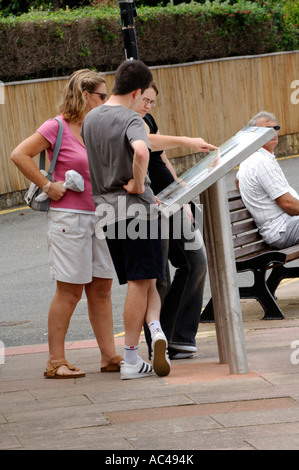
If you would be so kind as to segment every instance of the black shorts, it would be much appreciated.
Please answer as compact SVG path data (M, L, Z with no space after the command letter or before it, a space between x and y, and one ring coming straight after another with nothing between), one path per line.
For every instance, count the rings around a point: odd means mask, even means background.
M147 279L152 279L163 278L163 259L160 227L158 219L141 221L142 229L140 229L140 225L136 225L136 219L126 219L105 227L104 230L109 249L120 284L124 284L128 281ZM131 227L137 228L134 235L134 229Z

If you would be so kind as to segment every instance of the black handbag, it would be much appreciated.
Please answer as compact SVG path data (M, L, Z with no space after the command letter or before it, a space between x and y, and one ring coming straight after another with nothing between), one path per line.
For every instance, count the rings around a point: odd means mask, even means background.
M46 176L49 181L53 182L53 174L60 149L62 140L63 130L63 122L58 118L54 118L59 122L59 127L56 141L53 153L53 157L48 173L45 170L45 149L40 154L39 170ZM51 199L49 198L41 202L38 202L35 200L38 195L42 193L42 189L32 182L29 189L25 195L24 199L30 208L37 211L47 212L49 210Z

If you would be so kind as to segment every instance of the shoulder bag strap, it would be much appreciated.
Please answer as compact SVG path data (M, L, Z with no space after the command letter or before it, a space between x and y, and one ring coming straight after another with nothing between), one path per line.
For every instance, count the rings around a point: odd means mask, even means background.
M53 153L53 157L52 160L47 176L47 177L51 182L53 179L53 174L60 149L62 140L63 132L63 125L62 121L58 118L53 118L59 123L59 127L56 141ZM40 169L45 169L45 150L43 150L40 154Z

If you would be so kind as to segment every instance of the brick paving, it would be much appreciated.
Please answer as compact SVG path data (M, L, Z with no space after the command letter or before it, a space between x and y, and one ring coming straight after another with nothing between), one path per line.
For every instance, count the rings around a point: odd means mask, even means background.
M126 455L137 455L142 451L154 452L167 450L188 451L210 450L299 449L299 352L299 320L298 295L299 281L295 280L280 286L277 292L279 302L286 316L285 320L263 321L259 305L254 301L242 301L245 337L249 368L248 375L231 375L227 364L219 364L215 329L213 324L203 324L199 326L197 341L198 352L194 358L181 361L173 361L171 374L165 378L151 377L137 380L121 381L118 374L100 374L99 353L94 340L67 344L67 359L85 371L86 378L73 380L51 380L42 378L47 356L47 346L43 345L6 349L5 364L0 365L0 450L100 450L108 452L127 451ZM146 346L143 339L140 345L141 355L146 359ZM117 352L122 353L122 338L117 338Z

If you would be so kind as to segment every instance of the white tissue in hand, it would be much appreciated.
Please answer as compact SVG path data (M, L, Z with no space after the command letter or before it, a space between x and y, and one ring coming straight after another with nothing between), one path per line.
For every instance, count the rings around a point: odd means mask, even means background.
M65 181L63 185L66 189L70 189L76 192L83 192L84 190L84 180L82 176L75 170L68 170L65 174ZM36 202L41 202L47 199L48 198L48 194L44 192L43 192L38 196L35 198Z
M83 192L84 190L84 180L81 174L74 170L68 170L65 174L65 183L63 184L66 189L70 189L76 192Z

